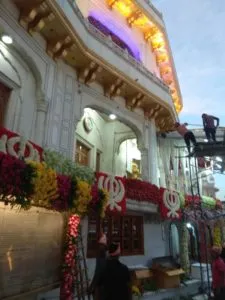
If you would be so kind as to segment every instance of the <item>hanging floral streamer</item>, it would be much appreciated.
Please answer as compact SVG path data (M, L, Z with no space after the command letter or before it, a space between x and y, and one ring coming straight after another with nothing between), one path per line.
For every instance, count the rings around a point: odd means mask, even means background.
M220 226L217 223L214 227L213 234L213 242L214 246L216 246L221 247L222 245L222 234Z
M91 191L92 195L92 199L91 203L93 210L97 212L98 216L99 214L101 218L103 218L105 217L105 213L109 200L109 193L105 190L97 189L99 188L95 185L93 186Z
M76 279L75 274L76 255L77 251L76 245L77 239L79 232L80 217L77 215L73 215L69 218L66 239L66 244L65 248L66 248L64 256L64 262L62 270L62 280L60 290L60 300L72 300L74 295L74 283Z

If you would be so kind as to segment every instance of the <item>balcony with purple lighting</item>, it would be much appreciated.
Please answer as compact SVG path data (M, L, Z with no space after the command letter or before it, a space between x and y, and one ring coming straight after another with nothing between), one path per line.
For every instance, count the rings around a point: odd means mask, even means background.
M70 27L79 38L82 47L86 48L86 52L90 51L91 55L96 55L97 59L102 62L107 62L107 68L111 70L115 69L117 73L119 72L129 80L138 81L140 88L148 92L152 95L152 99L157 98L172 108L175 114L174 107L168 86L159 78L153 72L146 64L146 52L144 52L140 45L140 41L135 40L136 36L132 36L131 28L126 28L116 23L115 19L106 14L97 10L85 11L81 11L76 2L73 2L69 0L55 0L64 13L69 23Z
M141 58L140 51L135 43L130 37L125 30L121 29L116 26L116 21L115 23L109 22L109 20L103 17L100 13L96 12L92 12L91 14L90 12L88 19L90 23L106 36L111 38L114 43L124 50L127 50L130 56L131 56L138 61L141 61Z

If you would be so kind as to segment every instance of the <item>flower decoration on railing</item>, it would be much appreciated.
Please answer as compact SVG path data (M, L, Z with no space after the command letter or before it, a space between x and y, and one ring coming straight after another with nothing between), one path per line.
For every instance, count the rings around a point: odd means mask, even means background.
M155 185L151 184L151 183L139 180L131 179L125 179L126 193L126 197L129 199L133 199L139 201L143 201L150 202L155 204L159 204L160 198L159 188Z
M0 201L2 201L13 206L18 205L23 209L27 209L32 205L62 212L63 211L70 211L79 215L82 217L87 214L90 209L95 209L103 218L106 208L106 204L108 200L108 194L106 191L99 189L94 201L92 198L92 186L87 182L65 175L58 174L44 163L30 162L23 161L4 153L0 152Z
M75 268L77 252L78 250L76 244L77 246L77 239L79 235L79 233L80 217L77 215L72 215L69 219L66 237L65 248L64 259L62 271L62 277L60 291L60 299L63 300L72 300L74 296L74 285L75 287L74 281L76 280L75 273Z
M28 209L31 205L38 206L59 211L70 211L81 216L87 215L90 210L95 210L103 218L107 209L114 206L121 209L114 209L115 213L125 213L126 209L126 199L152 203L157 205L162 203L162 196L158 187L148 182L138 180L112 176L104 173L97 173L95 182L93 185L93 171L90 172L73 166L73 162L63 158L61 165L59 161L60 156L48 154L48 160L49 164L42 162L25 161L0 151L0 200L13 206L18 205L24 209ZM181 208L188 207L197 206L201 203L202 207L206 209L222 209L221 201L208 197L202 196L201 199L197 196L183 195L177 193L179 198ZM58 172L55 170L61 170L64 174Z

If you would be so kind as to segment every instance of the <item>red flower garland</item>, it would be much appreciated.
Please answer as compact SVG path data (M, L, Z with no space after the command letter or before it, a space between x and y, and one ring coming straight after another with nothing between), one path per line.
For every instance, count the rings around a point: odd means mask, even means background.
M32 194L33 190L33 185L31 182L32 177L36 175L33 169L23 161L13 157L14 156L7 155L1 152L0 153L0 195L2 195L5 201L7 196L10 202L15 196L15 198L11 204L13 205L17 203L17 204L21 204L26 209L30 204L30 199L29 199Z
M80 217L77 215L72 215L69 219L68 223L68 227L66 239L66 248L65 252L63 268L62 273L62 280L60 290L60 300L72 300L74 295L74 283L76 279L75 276L75 265L76 261L75 260L77 251L76 246L76 242L79 232Z
M155 204L159 204L160 200L160 196L159 189L156 185L151 184L151 183L139 180L133 179L125 179L126 193L126 197L129 199L134 199L132 200L151 202Z
M71 184L72 182L70 177L65 175L59 175L58 173L57 178L58 190L58 194L59 196L57 200L53 201L52 205L55 210L60 211L66 211L69 209L68 204L68 199L70 198L71 188Z

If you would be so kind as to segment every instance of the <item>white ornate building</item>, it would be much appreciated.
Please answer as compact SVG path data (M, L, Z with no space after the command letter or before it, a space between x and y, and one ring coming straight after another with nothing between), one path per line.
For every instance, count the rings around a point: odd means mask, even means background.
M149 1L129 0L47 0L43 1L17 0L2 0L0 4L0 33L1 37L0 48L0 125L17 132L45 148L51 148L64 154L78 163L89 166L94 170L120 176L129 176L142 179L163 187L171 187L188 192L188 167L183 159L177 159L178 149L170 145L171 140L159 138L160 133L170 130L177 119L182 107L182 100L176 73L164 22L162 16ZM112 236L118 234L120 240L121 228L129 230L132 223L142 238L134 240L132 247L127 239L124 243L124 252L123 261L129 265L145 264L155 256L165 256L168 252L168 246L161 226L156 222L158 209L157 205L129 200L127 204L127 213L125 217L110 219L109 224L105 224ZM84 222L86 238L95 240L98 226L95 219ZM89 259L89 267L92 272L94 265L94 259ZM93 257L93 249L87 249L88 256Z

